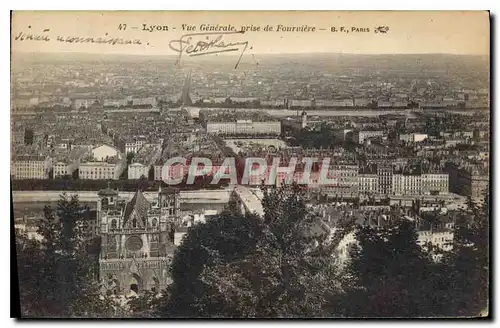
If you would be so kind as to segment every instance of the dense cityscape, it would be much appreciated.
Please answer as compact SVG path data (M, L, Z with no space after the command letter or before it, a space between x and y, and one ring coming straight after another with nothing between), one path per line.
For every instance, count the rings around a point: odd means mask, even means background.
M12 63L11 179L18 262L21 315L29 317L391 317L478 316L488 310L488 236L490 169L490 126L489 61L487 57L444 55L264 55L242 63L237 70L215 57L175 67L175 57L18 54ZM52 270L48 263L70 263L73 275ZM232 159L236 180L218 176ZM291 182L286 173L271 174L276 167L292 169ZM67 285L50 286L59 280ZM62 245L58 251L47 245ZM330 183L321 183L327 175Z

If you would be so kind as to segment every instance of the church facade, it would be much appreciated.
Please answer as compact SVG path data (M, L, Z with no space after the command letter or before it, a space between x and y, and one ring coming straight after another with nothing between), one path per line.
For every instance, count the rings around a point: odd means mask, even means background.
M97 206L97 221L100 228L101 244L101 252L99 262L99 270L101 283L106 292L118 295L127 295L132 292L139 294L149 290L158 292L166 288L170 281L169 268L175 248L174 243L175 225L180 215L180 202L179 191L173 188L159 189L156 200L149 202L140 190L135 193L132 199L128 202L120 198L118 192L108 188L99 192L99 198Z

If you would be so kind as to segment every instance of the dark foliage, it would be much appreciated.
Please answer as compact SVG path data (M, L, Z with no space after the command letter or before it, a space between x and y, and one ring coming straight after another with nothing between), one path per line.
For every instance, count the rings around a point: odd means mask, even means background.
M287 317L320 316L328 295L334 288L333 279L334 271L331 265L331 250L323 246L324 235L310 233L315 223L314 219L306 215L305 207L297 191L276 190L265 194L263 203L266 212L264 220L253 215L241 215L233 205L233 210L227 210L218 217L191 228L175 256L172 267L172 276L174 283L171 287L171 296L160 310L160 315L187 317Z
M112 312L108 302L101 297L97 282L97 256L99 252L95 241L90 241L86 239L82 231L82 217L83 209L79 204L77 196L70 197L62 195L55 210L47 206L44 211L45 218L38 223L38 233L43 237L42 241L33 240L19 232L16 238L16 247L18 263L20 299L23 317L85 317L112 316Z
M353 219L348 216L339 219L342 237L330 239L331 229L307 210L301 190L296 186L264 191L264 215L242 214L233 199L221 214L203 223L191 226L175 254L171 268L173 283L160 294L149 292L129 301L130 309L135 317L202 317L261 318L322 317L472 317L488 314L489 258L489 197L480 206L469 200L468 207L455 223L453 246L448 252L417 243L416 222L398 217L397 212L391 213L392 223L384 227L357 226L355 232L357 244L351 251L351 258L346 268L337 268L334 249L340 239L352 230ZM56 209L45 208L45 219L40 221L38 231L45 239L38 243L19 232L16 243L23 317L105 317L122 316L107 298L100 296L97 283L99 239L87 240L82 233L82 211L77 198L63 195ZM435 220L436 213L430 213L426 219ZM440 261L435 261L434 255L440 255Z

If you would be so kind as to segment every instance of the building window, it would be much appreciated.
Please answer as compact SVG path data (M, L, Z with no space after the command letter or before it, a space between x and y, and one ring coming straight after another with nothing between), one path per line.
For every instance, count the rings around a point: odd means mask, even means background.
M134 218L132 221L132 224L133 228L137 228L137 219Z
M156 218L153 218L152 223L152 227L156 227L158 222Z
M113 219L111 222L111 227L112 229L116 229L117 227L117 223L116 219Z

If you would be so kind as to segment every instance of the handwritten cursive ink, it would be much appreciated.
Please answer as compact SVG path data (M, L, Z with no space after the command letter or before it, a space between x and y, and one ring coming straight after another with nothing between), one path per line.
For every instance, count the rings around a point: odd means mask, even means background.
M182 35L180 39L170 41L169 46L172 50L179 53L177 64L179 64L183 54L186 53L191 57L238 51L242 49L238 47L244 46L237 61L234 68L237 68L242 57L248 46L248 41L240 42L226 42L222 39L225 35L236 34L243 34L243 31L232 31L230 32L217 32L195 33ZM205 36L205 40L195 41L196 37L202 37Z
M50 37L47 35L41 35L28 33L20 32L14 39L17 41L50 41Z
M138 39L127 39L112 37L96 37L74 36L57 36L56 40L59 42L72 43L89 43L94 44L127 45L131 44L135 45L141 45L142 41Z

